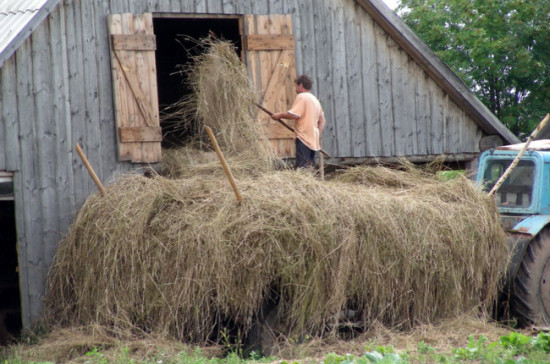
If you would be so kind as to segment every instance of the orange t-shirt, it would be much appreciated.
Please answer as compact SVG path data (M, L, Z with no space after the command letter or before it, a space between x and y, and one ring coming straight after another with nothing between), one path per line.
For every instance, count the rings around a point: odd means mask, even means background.
M296 135L306 146L312 150L316 151L320 150L318 122L321 116L324 115L321 105L317 98L309 92L303 92L298 94L291 108L288 112L297 116L299 118L295 120L294 128Z

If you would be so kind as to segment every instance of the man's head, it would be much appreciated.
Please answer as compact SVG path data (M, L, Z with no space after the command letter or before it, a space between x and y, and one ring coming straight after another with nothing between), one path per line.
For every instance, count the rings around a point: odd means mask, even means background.
M306 92L310 91L312 87L313 83L313 81L306 75L301 75L296 78L295 82L296 90L297 93Z

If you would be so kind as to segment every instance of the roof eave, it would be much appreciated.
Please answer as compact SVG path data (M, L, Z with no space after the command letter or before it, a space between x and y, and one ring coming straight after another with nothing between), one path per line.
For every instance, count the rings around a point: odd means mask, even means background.
M519 139L507 128L497 118L475 95L453 71L407 26L400 17L379 0L355 0L357 4L363 8L391 38L413 58L419 65L451 98L458 105L476 122L487 135L498 134L509 144L518 143Z

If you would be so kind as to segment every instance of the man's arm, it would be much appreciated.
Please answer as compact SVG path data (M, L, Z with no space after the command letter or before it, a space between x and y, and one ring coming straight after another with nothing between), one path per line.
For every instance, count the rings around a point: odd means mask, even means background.
M318 123L319 134L322 135L322 133L324 129L326 123L325 118L323 113L322 113L319 118Z
M288 119L297 119L300 117L296 115L288 112L283 112L281 113L275 113L270 117L275 120L280 120L281 118Z

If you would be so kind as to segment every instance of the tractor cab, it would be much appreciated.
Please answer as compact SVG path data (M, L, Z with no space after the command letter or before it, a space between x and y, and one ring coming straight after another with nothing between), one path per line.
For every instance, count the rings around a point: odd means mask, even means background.
M532 217L536 215L547 215L550 219L550 140L540 140L531 142L517 165L495 194L495 200L502 218L504 228L508 231L535 234L539 231L526 230L525 224L517 226L523 219L531 216L530 220L539 220ZM485 152L481 155L476 179L486 192L491 190L500 177L506 171L525 144L515 144L499 147ZM540 227L540 221L537 225L540 231L549 220L545 219L544 225Z

